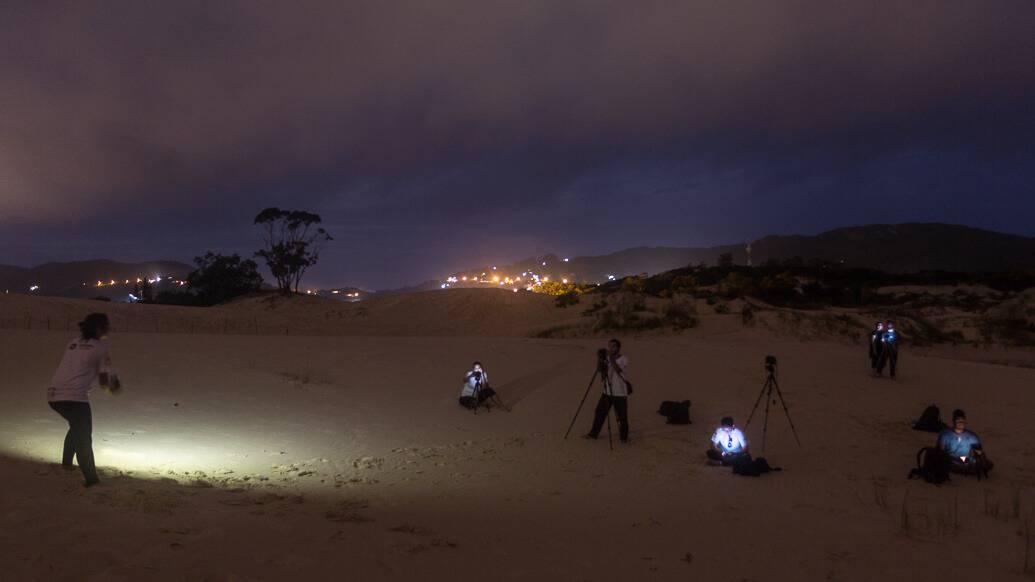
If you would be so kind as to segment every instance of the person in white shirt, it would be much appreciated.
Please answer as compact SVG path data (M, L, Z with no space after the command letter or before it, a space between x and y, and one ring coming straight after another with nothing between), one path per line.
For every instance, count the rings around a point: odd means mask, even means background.
M89 401L89 395L95 378L104 389L112 392L120 390L120 384L116 375L112 373L107 344L104 339L111 329L107 315L100 313L91 313L79 324L81 335L67 344L59 366L53 376L47 393L49 405L68 422L69 428L64 440L62 467L73 471L73 457L77 460L85 479L84 485L88 487L99 483L92 448L92 416Z
M631 386L627 379L628 359L621 352L621 344L619 340L613 339L608 342L607 365L607 370L602 394L597 405L592 426L585 438L594 439L598 438L601 429L612 406L614 407L618 422L620 441L624 443L629 443L628 397L631 392Z
M734 425L733 418L728 416L721 419L720 426L716 429L711 438L712 448L708 449L706 454L710 462L723 465L730 465L739 458L749 457L748 442L742 431Z
M469 409L474 409L495 395L495 391L489 386L489 381L487 373L480 362L476 361L472 364L471 370L466 373L463 380L463 384L461 394L459 398L459 404Z

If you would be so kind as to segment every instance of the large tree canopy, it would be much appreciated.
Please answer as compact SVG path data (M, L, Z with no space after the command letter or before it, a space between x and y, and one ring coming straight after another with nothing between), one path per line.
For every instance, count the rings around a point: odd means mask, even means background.
M333 238L320 226L321 218L318 214L295 210L284 210L274 207L264 209L256 217L254 223L259 226L263 237L264 247L254 254L264 259L276 281L279 291L286 295L297 291L301 280L306 270L317 263L320 251L325 243Z

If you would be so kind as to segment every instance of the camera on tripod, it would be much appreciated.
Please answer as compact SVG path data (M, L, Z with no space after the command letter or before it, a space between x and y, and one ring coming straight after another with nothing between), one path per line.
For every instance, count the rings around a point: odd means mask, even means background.
M777 364L777 358L771 355L767 355L765 358L765 369L767 373L771 374L775 373L775 371Z
M597 353L598 361L597 368L602 371L606 371L608 367L608 350L605 348L600 348Z

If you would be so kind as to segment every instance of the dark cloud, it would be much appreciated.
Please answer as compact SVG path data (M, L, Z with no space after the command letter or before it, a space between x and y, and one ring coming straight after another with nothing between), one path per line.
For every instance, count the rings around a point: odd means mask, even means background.
M250 217L268 203L321 211L340 241L316 276L379 285L410 281L478 259L501 259L547 251L595 252L635 244L704 244L872 221L947 220L1031 234L1035 84L1035 13L1028 2L966 3L484 2L135 2L35 3L6 7L0 27L0 106L0 261L22 263L82 254L192 256L212 247L248 250Z

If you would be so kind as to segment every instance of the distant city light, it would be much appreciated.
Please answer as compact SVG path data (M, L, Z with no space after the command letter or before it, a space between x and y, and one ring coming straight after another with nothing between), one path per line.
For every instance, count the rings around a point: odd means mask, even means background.
M612 281L616 279L615 275L613 275L609 274L607 277L609 281Z
M40 287L37 283L37 285L30 286L29 289L31 291L36 291L40 289Z
M563 280L562 278L562 283L566 284L568 283L568 279L564 278Z
M569 258L563 258L563 262L569 262Z

